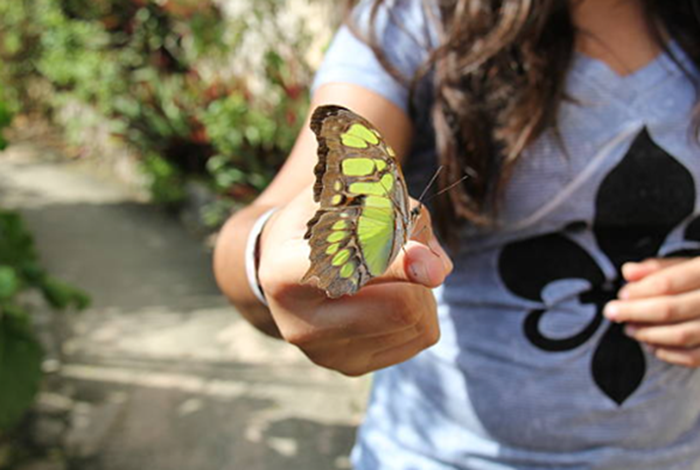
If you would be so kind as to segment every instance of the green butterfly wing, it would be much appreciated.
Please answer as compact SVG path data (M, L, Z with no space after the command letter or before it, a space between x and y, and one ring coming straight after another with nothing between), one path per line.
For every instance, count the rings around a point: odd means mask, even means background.
M405 242L411 225L408 195L404 179L392 150L368 121L348 109L338 106L321 106L315 110L310 125L318 140L318 162L315 168L314 200L322 206L308 223L306 236L311 246L310 267L301 282L308 282L315 278L318 286L330 297L335 298L348 294L353 294L369 280L384 273Z

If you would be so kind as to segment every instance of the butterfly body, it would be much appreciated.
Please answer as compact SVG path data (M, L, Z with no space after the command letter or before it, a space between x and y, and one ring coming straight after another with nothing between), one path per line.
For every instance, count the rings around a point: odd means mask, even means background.
M321 206L307 225L305 238L309 239L311 265L301 282L308 282L315 277L318 286L331 298L353 294L372 278L382 275L398 254L410 235L417 212L410 210L408 191L394 152L377 131L367 120L347 109L339 106L321 106L315 110L310 125L318 140L318 162L315 168L314 200Z

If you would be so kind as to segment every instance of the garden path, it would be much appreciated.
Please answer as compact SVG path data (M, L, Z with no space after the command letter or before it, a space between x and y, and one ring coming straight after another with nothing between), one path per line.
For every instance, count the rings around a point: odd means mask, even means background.
M297 350L258 334L220 296L211 274L210 257L202 243L189 236L175 218L150 205L140 202L117 182L91 169L91 165L54 157L35 142L18 142L0 155L0 204L19 209L35 236L42 260L52 273L87 290L94 302L87 311L69 316L70 335L64 346L65 359L60 374L73 390L76 418L66 438L70 455L77 458L79 470L328 470L349 468L347 457L366 400L367 380L348 379L311 365Z

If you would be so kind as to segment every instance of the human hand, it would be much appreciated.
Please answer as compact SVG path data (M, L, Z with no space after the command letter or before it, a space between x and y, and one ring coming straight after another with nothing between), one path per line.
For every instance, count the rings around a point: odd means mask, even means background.
M700 367L700 258L669 258L667 259L650 259L640 263L626 263L622 268L622 274L628 282L618 293L619 300L609 302L604 310L605 316L612 321L627 323L625 331L628 336L648 345L649 349L660 359L670 363L695 368Z
M452 263L433 235L428 210L424 209L414 228L415 240L410 239L384 275L373 279L353 296L345 296L334 300L327 298L324 292L312 286L300 284L300 280L308 268L309 244L304 238L306 224L316 209L310 190L304 192L273 215L265 226L260 240L261 254L259 269L259 279L269 305L270 311L283 338L298 347L315 363L351 376L360 375L404 361L435 343L439 339L436 305L431 289L441 284L452 269Z

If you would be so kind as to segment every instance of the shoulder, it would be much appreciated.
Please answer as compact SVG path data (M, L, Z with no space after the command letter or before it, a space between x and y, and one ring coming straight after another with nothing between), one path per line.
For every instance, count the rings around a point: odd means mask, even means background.
M349 21L352 30L366 40L376 39L380 46L389 49L398 46L412 47L414 53L426 53L437 45L437 36L436 23L438 16L438 9L436 3L431 0L362 0L354 9Z
M313 88L317 89L322 85L331 82L340 82L358 85L384 96L404 110L408 109L408 99L411 80L428 59L431 51L437 43L434 14L431 9L435 9L434 0L362 0L353 10L346 24L337 33L327 52L323 63L317 74Z

